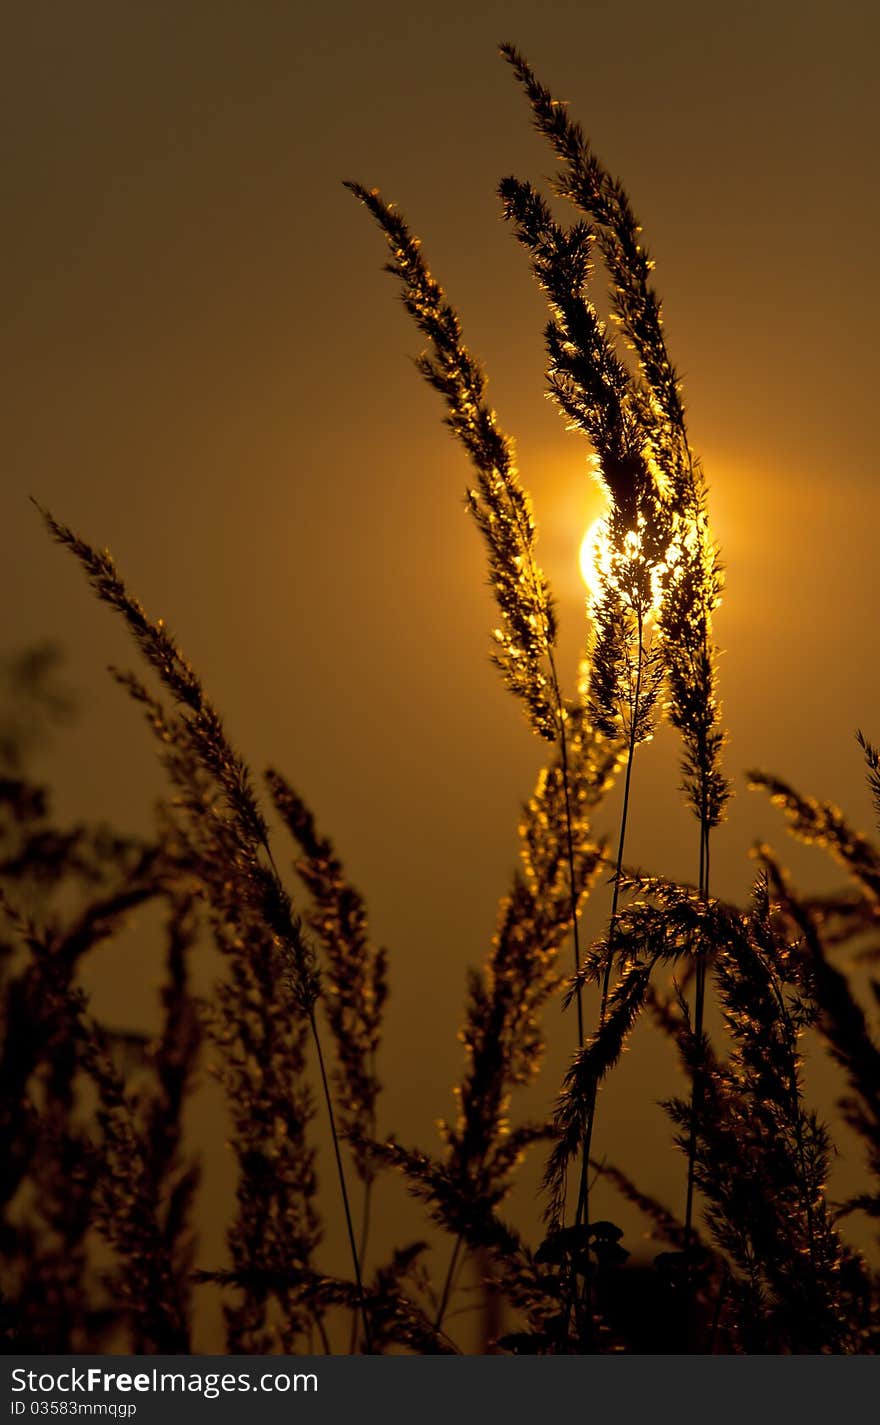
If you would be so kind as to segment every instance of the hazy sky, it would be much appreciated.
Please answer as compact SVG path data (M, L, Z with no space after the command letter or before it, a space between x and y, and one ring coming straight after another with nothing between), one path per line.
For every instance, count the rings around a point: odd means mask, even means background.
M854 728L880 739L876 634L877 94L878 10L860 3L454 3L443 7L173 0L29 3L7 13L3 61L4 457L0 553L6 647L50 636L65 646L83 717L45 760L66 817L101 816L142 829L161 784L141 721L102 672L107 662L133 662L120 629L93 601L67 555L49 544L26 497L31 492L95 544L110 546L134 592L169 622L256 769L275 762L309 800L368 897L377 934L393 952L385 1127L429 1145L461 1056L455 1035L467 964L482 960L515 854L515 821L542 754L487 658L492 611L478 537L462 506L469 471L409 359L420 345L385 275L380 237L340 181L355 177L400 203L461 315L470 347L485 361L501 423L517 439L523 480L536 499L542 558L561 604L564 664L573 675L585 623L576 551L599 505L586 474L587 449L543 397L543 302L500 215L495 186L505 172L540 180L554 165L495 46L511 38L586 126L601 157L625 180L655 259L672 355L684 376L692 439L704 459L729 582L718 624L730 770L739 793L716 850L717 889L741 897L749 885L748 847L760 836L784 843L779 817L743 786L742 770L760 764L870 822ZM669 732L638 757L630 857L652 870L694 877L696 833L676 794L677 744ZM669 1135L662 1113L627 1095L639 1072L634 1052L602 1128L604 1152L626 1161L630 1137L661 1146ZM153 986L155 966L114 960L98 990L124 1014L123 988ZM672 1153L654 1182L673 1196L683 1174ZM783 846L787 861L807 875L814 862Z

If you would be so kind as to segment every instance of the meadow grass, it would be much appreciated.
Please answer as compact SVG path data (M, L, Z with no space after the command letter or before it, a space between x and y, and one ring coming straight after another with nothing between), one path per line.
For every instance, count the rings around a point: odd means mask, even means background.
M463 1348L449 1322L462 1262L469 1258L486 1287L489 1351L550 1354L661 1350L730 1353L874 1353L878 1344L879 1276L845 1236L849 1213L880 1215L880 1048L845 964L852 952L872 955L880 895L880 853L837 812L763 773L751 777L781 808L794 835L827 850L848 880L845 892L824 899L802 895L763 846L749 906L726 905L711 893L711 843L729 798L712 621L723 587L702 469L688 438L681 386L667 350L652 264L626 192L597 159L586 136L511 45L501 48L559 165L550 194L574 210L568 227L533 184L508 176L498 188L503 213L547 301L547 386L564 419L586 437L607 505L581 664L569 695L559 672L556 604L538 559L535 511L459 320L402 214L374 189L348 184L382 230L405 307L427 345L418 362L473 470L466 501L484 546L499 622L491 634L492 659L548 755L519 821L520 854L484 965L467 979L456 1112L431 1152L381 1134L381 1039L394 958L372 940L366 900L303 799L280 770L266 771L264 790L295 854L296 896L281 873L259 784L166 625L147 616L110 559L43 510L47 530L81 565L97 598L124 620L147 674L113 671L153 734L171 790L150 843L54 825L49 795L27 774L27 729L64 711L45 660L8 666L7 703L28 709L0 728L3 941L0 1125L8 1149L0 1179L0 1329L6 1350L193 1350L193 1293L210 1285L222 1300L226 1351L453 1353ZM682 1159L682 1214L675 1213L599 1154L601 1091L643 1015L673 1043L690 1088L664 1104ZM148 1043L97 1022L80 985L82 960L145 904L163 908L166 947L161 1031ZM627 827L639 813L636 751L666 722L681 738L681 793L696 822L693 884L627 871ZM208 1045L225 1098L238 1181L224 1264L194 1269L202 1183L185 1134L185 1111ZM804 1100L804 1036L821 1042L847 1079L839 1114L864 1145L865 1189L841 1205L826 1194L834 1132ZM403 1242L377 1262L370 1233L374 1183L386 1172L399 1174L430 1220L432 1241ZM559 1003L575 1005L576 1039L561 1086L538 1122L513 1121L516 1092L536 1080ZM590 1212L594 1171L639 1209L666 1250L635 1270L619 1226ZM543 1153L543 1226L520 1231L503 1210L526 1153ZM579 919L600 878L613 883L606 931L585 946ZM190 960L198 942L212 945L218 978L210 999L191 991ZM351 1277L328 1275L321 1258L327 1232L347 1238ZM336 1185L318 1182L317 1105L329 1124ZM616 778L623 779L621 818L609 842L594 822ZM860 733L870 788L880 817L879 753ZM594 287L605 280L619 337L600 319ZM707 1035L710 995L721 1027ZM559 966L570 940L571 972Z

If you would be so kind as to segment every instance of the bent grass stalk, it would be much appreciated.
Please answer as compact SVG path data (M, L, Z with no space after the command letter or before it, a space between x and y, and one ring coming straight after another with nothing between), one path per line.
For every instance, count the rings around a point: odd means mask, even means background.
M479 364L463 343L460 320L428 268L420 244L395 206L386 202L377 191L349 181L346 185L371 213L385 236L393 258L386 269L401 282L403 303L418 328L430 341L430 351L416 359L421 374L444 397L448 413L446 423L465 448L478 476L478 486L468 494L468 504L487 545L493 588L503 622L493 635L495 646L493 657L509 688L524 701L532 730L559 747L564 773L575 969L580 969L580 956L565 705L554 657L557 632L552 596L534 555L535 532L530 499L518 482L512 442L500 429L486 398L486 379ZM583 1009L580 988L578 992L579 1043L583 1042Z
M535 128L547 139L564 167L554 181L555 192L571 201L594 224L596 240L609 274L612 311L637 357L642 384L634 392L634 403L653 460L663 472L671 514L683 527L687 579L665 616L672 699L670 715L685 741L684 785L700 824L700 897L709 900L709 833L720 822L729 788L719 769L723 739L715 696L715 669L710 618L720 596L721 574L708 529L703 474L688 439L679 378L670 359L662 323L660 300L649 279L654 265L640 237L641 230L624 189L600 162L582 129L538 79L517 48L507 42L500 50L528 96ZM688 1242L692 1236L696 1126L701 1094L699 1065L694 1073L692 1103L694 1127L688 1154L687 1220ZM695 1032L702 1036L706 985L705 948L697 950L695 1001Z
M556 625L546 581L534 557L534 531L530 502L517 482L510 440L499 431L494 413L485 400L485 381L481 369L462 342L460 323L422 257L419 240L413 236L401 215L375 191L350 182L346 185L365 204L383 231L393 256L388 270L403 283L403 303L431 345L431 354L419 357L418 366L425 378L445 397L448 411L447 423L465 447L478 474L479 488L469 494L469 506L486 540L494 588L505 626L495 632L495 659L511 689L524 699L533 729L559 747L563 786L577 1015L577 1048L584 1040L583 993L579 978L581 962L566 709L555 662ZM442 1295L440 1320L444 1313L459 1250L456 1242Z
M546 201L531 184L509 176L499 186L505 217L512 223L515 237L529 253L531 270L548 301L551 319L545 331L550 393L571 427L581 430L593 445L597 479L608 500L609 512L604 524L604 559L596 552L598 596L593 608L597 631L590 671L590 714L599 730L625 745L627 774L606 966L603 978L598 1033L604 1025L610 984L633 756L636 743L648 734L659 678L653 677L643 696L644 617L652 602L652 585L663 547L661 510L636 411L636 396L631 375L622 364L588 294L593 271L592 248L595 232L582 221L566 231L556 222ZM584 1140L576 1225L588 1214L588 1166L596 1104L592 1094ZM629 621L636 618L638 648L633 669Z
M52 537L75 555L98 598L121 614L146 660L175 699L189 710L189 716L178 719L174 728L154 716L154 727L166 747L166 759L175 757L174 737L178 738L195 766L220 789L229 819L227 827L240 854L241 891L263 917L266 928L288 956L295 998L305 1013L318 1058L323 1093L328 1116L367 1349L372 1349L364 1290L332 1100L313 1006L321 990L311 955L282 883L270 844L268 828L254 796L249 769L227 741L219 718L205 696L196 674L181 653L162 621L152 624L141 605L128 592L108 552L99 553L60 523L47 511L37 506ZM261 872L258 850L265 855L270 870Z

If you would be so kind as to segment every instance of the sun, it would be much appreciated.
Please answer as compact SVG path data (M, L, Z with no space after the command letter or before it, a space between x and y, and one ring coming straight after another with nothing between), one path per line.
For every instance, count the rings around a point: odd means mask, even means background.
M610 568L610 549L608 539L607 520L603 517L599 517L588 528L581 543L579 555L579 563L581 575L589 593L591 601L597 601L602 595L602 572L608 573Z
M590 607L594 609L611 587L616 588L635 612L636 605L632 604L633 592L626 593L631 584L635 589L646 574L649 580L650 598L646 588L643 594L642 614L647 621L658 616L664 600L664 579L668 576L679 556L675 546L670 544L663 558L654 562L647 562L641 529L630 530L624 535L622 546L613 556L607 520L604 516L596 519L588 528L581 543L579 554L580 572L588 591Z

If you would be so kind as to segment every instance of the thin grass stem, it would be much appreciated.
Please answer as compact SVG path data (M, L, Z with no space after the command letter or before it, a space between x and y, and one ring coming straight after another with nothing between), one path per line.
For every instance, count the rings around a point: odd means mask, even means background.
M372 1175L365 1182L360 1235L358 1249L359 1260L362 1266L366 1259L367 1247L369 1237L373 1188L375 1179ZM353 1311L349 1348L349 1353L353 1355L356 1345L358 1311ZM375 1137L375 1128L370 1135Z
M685 1271L684 1322L685 1346L689 1344L694 1291L693 1273L694 1209L696 1161L699 1126L705 1088L703 1044L706 990L706 968L705 947L701 945L696 950L694 1020L695 1061L692 1087L691 1116L688 1143L686 1196L684 1232ZM704 789L701 800L698 895L702 906L708 904L710 880L710 827L707 809L704 778Z
M439 1332L449 1304L458 1265L464 1243L462 1234L460 1232L455 1242L448 1267L434 1324L435 1329Z
M576 879L574 857L573 830L569 783L568 751L564 711L554 657L550 651L549 656L551 674L558 715L560 757L562 774L565 814L567 859L569 878L570 904L573 932L574 971L577 978L576 1003L578 1048L584 1044L584 1033L583 993L579 975L581 961L580 952Z
M360 1264L339 1141L335 1117L321 1043L313 1008L309 1008L309 1021L317 1056L323 1092L329 1120L335 1159L342 1197L348 1237L359 1299L360 1311L364 1334L364 1341L368 1354L373 1351Z
M642 614L640 609L637 616L638 628L638 645L635 687L630 709L630 727L628 739L619 837L614 876L606 961L604 969L599 1017L599 1029L603 1027L607 1011L614 946L619 910L620 893L630 801L631 785L640 707L644 648L644 627ZM597 1101L597 1085L593 1084L590 1095L584 1139L575 1225L589 1227L589 1189L588 1170L591 1153ZM584 1293L584 1303L588 1333L592 1326L592 1289L589 1253L587 1251Z

